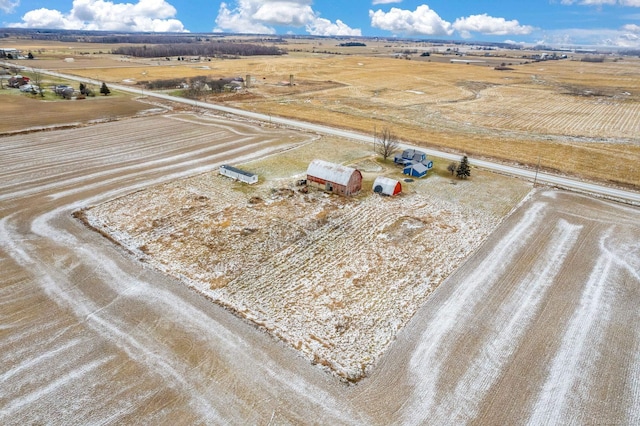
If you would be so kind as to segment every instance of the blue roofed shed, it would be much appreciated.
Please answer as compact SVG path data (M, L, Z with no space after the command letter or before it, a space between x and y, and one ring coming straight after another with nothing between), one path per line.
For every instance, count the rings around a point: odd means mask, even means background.
M427 166L422 163L416 163L405 166L403 169L403 173L410 176L419 178L423 177L427 174L428 168Z

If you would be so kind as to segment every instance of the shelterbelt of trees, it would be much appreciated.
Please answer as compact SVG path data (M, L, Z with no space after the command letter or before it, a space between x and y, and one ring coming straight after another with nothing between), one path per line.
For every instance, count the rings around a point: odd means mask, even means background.
M162 57L185 56L202 56L206 57L223 56L283 55L287 52L275 46L266 46L253 44L228 42L212 41L214 42L192 43L164 44L148 46L147 45L127 46L119 47L112 52L118 54L139 57Z

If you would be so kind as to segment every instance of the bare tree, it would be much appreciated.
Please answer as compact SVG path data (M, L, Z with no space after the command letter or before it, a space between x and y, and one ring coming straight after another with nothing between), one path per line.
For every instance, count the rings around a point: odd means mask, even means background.
M380 133L374 132L374 151L382 156L384 160L385 160L393 154L393 152L397 150L399 146L398 140L388 127L384 126Z
M41 97L44 97L44 92L42 87L43 81L43 77L42 73L33 70L31 84L32 82L32 87L35 86L32 91L35 94L40 94Z
M458 164L455 162L452 162L448 165L447 170L451 172L452 176L457 169L458 167Z

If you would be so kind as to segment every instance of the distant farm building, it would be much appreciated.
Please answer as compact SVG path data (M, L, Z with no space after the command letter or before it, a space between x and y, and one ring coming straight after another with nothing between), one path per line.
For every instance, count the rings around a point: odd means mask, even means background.
M307 182L315 184L327 191L342 195L351 195L360 191L362 184L362 175L359 170L349 167L316 159L309 164L307 171Z
M375 179L373 186L373 191L378 194L392 196L397 194L402 191L402 187L400 182L396 180L386 177L380 176Z
M220 174L248 184L253 184L258 182L258 175L227 165L220 166Z
M19 51L17 49L13 48L6 48L0 47L0 58L7 58L18 59L19 55Z

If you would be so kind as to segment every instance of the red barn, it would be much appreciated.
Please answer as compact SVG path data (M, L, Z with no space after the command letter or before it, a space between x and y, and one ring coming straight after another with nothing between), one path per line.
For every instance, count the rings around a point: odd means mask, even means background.
M312 161L308 167L307 174L307 182L317 184L327 191L342 195L351 195L360 191L362 183L362 175L360 171L356 169L317 159Z

